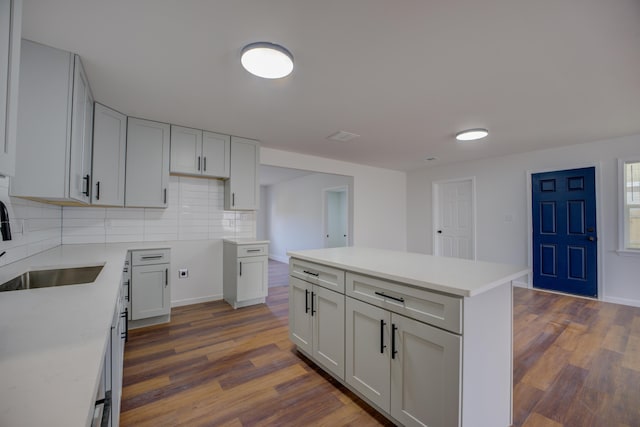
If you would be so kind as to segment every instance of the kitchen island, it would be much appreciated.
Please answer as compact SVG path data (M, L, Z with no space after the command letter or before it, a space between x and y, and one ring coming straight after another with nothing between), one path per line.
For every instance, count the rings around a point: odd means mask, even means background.
M512 281L529 273L524 267L377 249L348 247L290 252L289 333L298 350L397 424L405 425L505 427L512 424Z

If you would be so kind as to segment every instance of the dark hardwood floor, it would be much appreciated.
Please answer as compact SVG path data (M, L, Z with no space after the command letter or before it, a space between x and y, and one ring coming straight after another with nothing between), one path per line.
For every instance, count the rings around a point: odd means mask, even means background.
M121 425L125 426L366 426L391 425L365 403L296 353L288 338L288 271L286 263L269 262L269 294L266 304L235 310L222 301L173 308L171 323L132 331L126 347ZM515 288L514 296L514 425L527 427L640 426L640 309L530 290Z

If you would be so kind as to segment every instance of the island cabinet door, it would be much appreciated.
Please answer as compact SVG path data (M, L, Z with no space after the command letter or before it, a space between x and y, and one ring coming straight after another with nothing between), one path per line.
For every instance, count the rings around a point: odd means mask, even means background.
M346 336L346 364L345 381L359 392L384 411L389 412L390 406L390 352L391 348L390 335L390 323L391 313L382 309L349 297L347 297L345 322Z
M312 289L313 285L293 277L289 277L289 332L290 340L301 349L311 355L312 353L312 346L313 320L311 314L311 303Z
M460 397L461 337L394 313L391 319L391 415L406 426L422 426L439 427L460 425Z
M345 299L344 295L321 287L313 284L312 294L313 340L313 356L315 360L340 378L344 380L344 361L345 357L344 348Z

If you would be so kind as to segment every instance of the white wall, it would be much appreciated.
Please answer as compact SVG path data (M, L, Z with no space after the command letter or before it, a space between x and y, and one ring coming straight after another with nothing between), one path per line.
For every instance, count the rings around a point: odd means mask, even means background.
M260 186L260 207L257 213L256 224L256 238L259 240L268 240L269 238L268 226L269 222L268 198L269 186Z
M13 239L9 241L0 241L0 252L6 252L0 259L0 266L19 260L61 244L62 207L8 196L9 178L0 177L0 198L5 204L9 212L10 224Z
M353 177L353 221L352 242L354 246L369 247L397 250L406 250L406 223L407 187L406 174L402 172L296 153L262 147L260 157L261 164L275 166L299 169Z
M602 298L608 301L640 306L640 287L637 282L640 275L640 258L616 254L618 247L618 195L617 158L640 156L640 135L496 158L486 159L436 167L426 167L409 173L407 179L407 246L409 251L433 254L432 241L433 237L431 193L433 181L476 176L477 206L477 259L523 265L528 265L528 225L527 220L528 206L527 171L532 172L567 169L595 165L597 169L600 215L598 236L601 250L598 257L602 257ZM513 221L506 221L509 215Z
M349 186L349 195L353 192L352 177L319 173L315 173L269 186L266 195L267 202L268 232L268 238L270 242L270 257L283 262L288 262L287 250L296 250L320 248L324 247L323 220L324 215L323 200L323 190L328 188L344 186Z

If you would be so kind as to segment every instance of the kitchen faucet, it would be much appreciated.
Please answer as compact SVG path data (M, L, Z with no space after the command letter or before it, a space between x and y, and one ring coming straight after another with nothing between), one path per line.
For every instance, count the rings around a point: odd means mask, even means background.
M0 201L0 230L2 237L2 241L10 240L12 239L9 220L9 216L8 211L4 202Z

